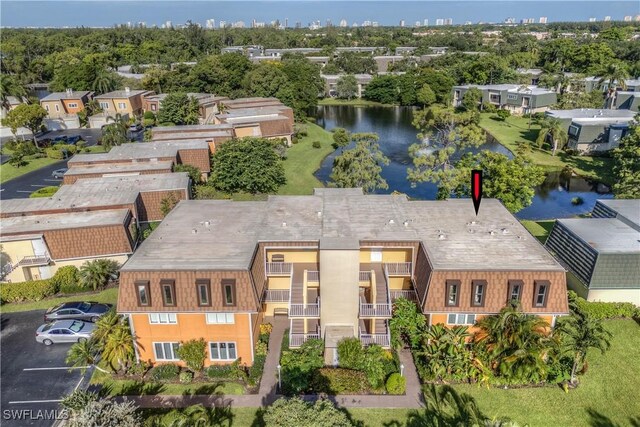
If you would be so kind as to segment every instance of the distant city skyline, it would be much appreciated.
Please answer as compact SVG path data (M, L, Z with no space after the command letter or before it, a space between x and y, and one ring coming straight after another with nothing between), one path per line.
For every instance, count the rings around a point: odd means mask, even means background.
M397 2L381 1L332 1L330 12L323 1L283 1L263 2L249 1L235 2L173 1L169 0L156 2L152 8L149 1L107 1L97 0L81 2L57 0L53 1L29 1L31 8L24 7L24 1L2 1L0 22L3 27L112 27L116 25L151 27L176 27L191 21L209 29L225 27L243 28L268 26L321 28L329 25L339 27L388 26L420 27L487 23L526 24L571 21L593 22L598 21L634 21L640 19L640 5L633 1L591 1L571 0L549 1L495 1L491 2L469 1L460 2L444 1L401 1Z

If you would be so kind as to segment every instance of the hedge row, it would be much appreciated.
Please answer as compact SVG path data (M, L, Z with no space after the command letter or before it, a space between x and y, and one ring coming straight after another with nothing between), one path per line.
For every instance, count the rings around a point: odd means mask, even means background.
M0 285L0 303L7 303L31 301L39 301L45 298L56 294L59 289L56 284L49 279L42 280L38 280L15 283L5 283Z
M591 302L579 297L574 291L569 291L569 301L577 306L581 311L586 313L592 317L597 319L628 318L640 318L640 309L631 303L605 302Z
M364 372L355 370L339 368L321 368L313 371L311 382L311 389L316 393L326 393L331 395L346 394L359 394L369 392L369 383Z

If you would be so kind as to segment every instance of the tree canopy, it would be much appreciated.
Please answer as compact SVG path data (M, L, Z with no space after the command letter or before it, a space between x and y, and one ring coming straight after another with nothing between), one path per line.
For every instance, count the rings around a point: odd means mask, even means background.
M387 165L390 161L382 152L379 147L377 134L368 133L357 133L351 135L352 140L356 141L355 148L345 151L334 159L333 167L331 175L331 184L337 187L344 188L363 188L364 192L371 192L377 189L387 189L388 185L381 175L382 165Z
M178 92L169 94L161 101L161 107L157 115L157 119L160 125L170 123L174 125L191 125L198 124L199 112L199 102L193 97L188 96L186 93Z
M615 178L615 182L613 186L613 190L616 198L627 199L631 199L640 198L640 124L637 122L640 117L636 116L636 122L630 127L629 132L620 142L619 147L613 150L613 158L614 162L613 169L613 174Z

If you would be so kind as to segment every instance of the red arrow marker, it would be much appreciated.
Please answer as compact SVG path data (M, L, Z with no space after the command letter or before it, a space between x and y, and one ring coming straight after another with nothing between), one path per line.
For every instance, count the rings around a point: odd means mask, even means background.
M471 194L476 214L477 215L479 210L480 204L482 197L482 170L471 170Z

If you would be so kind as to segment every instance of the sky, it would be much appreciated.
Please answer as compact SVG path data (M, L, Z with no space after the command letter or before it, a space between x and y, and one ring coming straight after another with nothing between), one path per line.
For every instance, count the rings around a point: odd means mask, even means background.
M161 24L169 20L175 25L184 23L188 20L204 24L207 19L223 20L230 22L241 20L248 24L253 20L268 22L278 19L283 23L286 18L291 27L298 21L304 26L317 20L324 24L328 18L336 25L342 19L346 19L350 25L355 22L361 24L364 20L377 21L382 25L398 25L402 19L408 26L428 18L430 25L434 25L437 18L452 18L454 24L462 24L468 21L501 22L510 17L517 19L547 17L550 22L574 20L585 21L592 17L600 21L609 16L614 20L622 20L624 16L640 14L640 0L603 1L599 0L579 0L515 1L509 0L487 1L478 0L460 1L374 1L370 0L348 1L335 0L323 1L308 1L290 0L268 1L231 0L217 1L185 1L165 0L129 1L125 0L113 1L92 0L78 1L56 0L1 0L0 5L0 25L11 27L60 27L71 26L108 27L118 24L144 22L149 26Z

